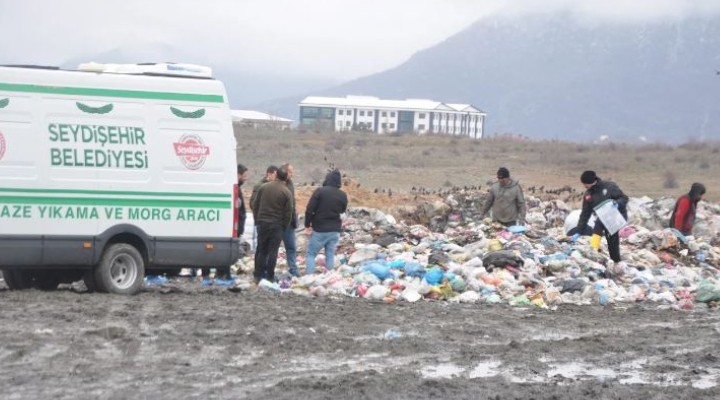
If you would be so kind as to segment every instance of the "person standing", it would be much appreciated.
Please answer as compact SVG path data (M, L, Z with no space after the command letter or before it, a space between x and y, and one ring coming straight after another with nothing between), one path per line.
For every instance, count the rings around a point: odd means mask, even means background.
M587 227L588 222L596 206L609 199L612 199L621 215L627 220L627 204L629 200L616 183L609 181L604 181L599 178L594 171L587 170L583 172L580 179L586 190L583 196L582 210L577 226L578 232L584 231ZM621 261L620 250L620 241L618 231L611 235L607 230L599 218L595 222L592 235L605 236L607 241L610 258L617 263ZM580 234L576 233L571 239L575 242Z
M687 194L682 196L677 200L671 216L669 226L678 230L684 235L691 235L696 215L696 211L697 205L703 197L705 193L705 186L700 183L693 183L690 190Z
M502 167L497 170L497 182L492 185L488 193L480 218L483 219L490 210L492 210L492 220L507 226L524 224L526 212L526 207L522 188L516 180L511 179L509 169Z
M285 230L290 225L293 211L292 204L292 196L286 184L287 178L287 172L281 168L276 173L277 179L263 184L258 190L252 205L253 212L257 217L256 221L258 234L257 248L255 254L255 260L254 279L257 284L263 279L273 281L275 277L275 268L277 261L278 250Z
M265 176L253 187L249 204L253 213L253 225L252 248L254 251L257 247L257 217L256 210L254 207L254 203L257 193L262 185L268 182L276 180L277 176L278 167L271 165L267 167Z
M295 187L292 179L294 175L294 167L289 163L285 163L280 167L286 171L288 176L287 185L292 195L293 205L293 211L291 224L285 231L283 235L283 244L285 248L289 274L296 277L299 276L297 265L297 258L296 239L295 232L298 226L298 218L296 210Z
M238 237L242 239L245 229L245 225L247 217L246 208L242 191L243 184L247 181L249 173L247 168L242 164L238 164L237 169L238 193L239 204L238 211Z
M246 208L241 188L243 184L247 179L248 175L248 169L242 164L237 164L237 171L238 193L239 208L238 206L238 228L237 226L238 237L242 236L244 232L244 228L246 220ZM216 268L215 284L222 285L230 285L234 283L229 266L222 266ZM201 273L204 278L201 283L206 286L207 286L213 283L209 278L210 272L210 268L201 268ZM239 256L243 256L242 251Z
M320 249L325 248L326 266L329 270L334 268L334 258L342 226L341 215L347 210L348 200L346 193L341 190L341 175L339 170L335 169L328 172L322 186L314 191L308 203L305 214L305 231L310 237L307 250L306 265L306 274L313 274L315 265L315 259Z

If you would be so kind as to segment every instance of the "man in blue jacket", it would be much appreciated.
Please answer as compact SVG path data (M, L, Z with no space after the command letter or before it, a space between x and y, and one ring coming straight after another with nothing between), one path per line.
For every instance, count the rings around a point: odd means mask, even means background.
M330 270L334 268L334 258L342 225L341 216L347 209L348 200L346 193L341 190L341 175L339 170L335 169L327 173L323 186L315 190L310 199L306 208L305 219L305 233L311 235L308 245L306 261L306 274L313 274L315 265L315 259L320 249L325 248L326 268Z

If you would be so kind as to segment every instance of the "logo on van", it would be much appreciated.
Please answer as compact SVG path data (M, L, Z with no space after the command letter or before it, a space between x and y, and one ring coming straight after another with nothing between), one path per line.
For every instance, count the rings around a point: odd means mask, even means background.
M5 153L6 148L6 144L4 136L0 130L0 159L1 161Z
M173 143L175 153L185 167L191 170L196 170L201 168L204 164L210 152L210 147L204 145L204 143L198 135L188 134L182 136L178 142Z

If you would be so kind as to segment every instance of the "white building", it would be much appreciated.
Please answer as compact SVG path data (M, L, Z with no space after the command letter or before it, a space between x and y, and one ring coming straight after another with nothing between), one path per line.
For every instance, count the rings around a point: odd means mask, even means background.
M409 132L421 134L432 133L467 136L478 139L483 137L485 113L470 104L453 104L424 99L388 100L367 96L327 97L309 96L299 103L301 127L340 131L349 130L362 130L380 133Z
M249 110L231 110L233 125L236 126L247 127L256 129L261 128L269 128L281 130L291 129L290 128L293 121L290 119L280 117L262 112Z

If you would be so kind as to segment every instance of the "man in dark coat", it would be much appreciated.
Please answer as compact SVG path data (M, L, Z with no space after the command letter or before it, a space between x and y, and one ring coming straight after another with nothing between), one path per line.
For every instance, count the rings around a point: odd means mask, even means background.
M244 230L247 216L243 193L242 192L242 185L247 181L248 175L248 169L242 164L238 164L237 167L238 194L239 203L238 212L238 237L240 237L244 234Z
M587 227L588 221L593 212L595 207L606 200L611 199L614 201L621 215L627 220L627 204L629 200L616 183L601 180L594 171L584 171L581 176L581 181L586 189L583 199L582 209L577 228L577 232L583 232ZM599 218L595 223L593 234L606 237L610 258L616 263L621 261L619 244L620 240L617 231L611 236Z
M254 228L253 232L252 243L252 249L257 249L257 218L256 209L254 208L254 204L257 193L262 185L267 182L276 180L277 176L278 167L271 165L267 167L265 176L254 186L249 203L253 213Z
M275 268L277 261L278 250L285 230L291 223L293 208L292 195L286 185L287 177L287 172L282 168L277 171L277 180L265 183L259 189L252 205L254 213L257 217L256 221L258 232L258 240L255 258L254 280L257 284L263 279L273 281L275 277Z
M285 248L289 274L293 276L299 276L297 265L297 261L296 239L295 232L298 226L298 220L296 208L294 181L292 180L294 173L294 168L290 163L286 163L281 166L288 174L287 185L292 195L293 201L293 213L290 226L286 229L283 235L283 244Z
M688 194L681 196L676 203L671 217L669 226L676 229L685 235L691 235L694 224L696 213L697 204L703 197L705 193L705 186L700 183L693 183Z
M339 170L335 169L328 173L322 187L315 190L310 199L306 208L305 219L306 234L311 235L308 245L306 261L306 274L313 274L315 265L315 259L320 249L325 249L326 269L334 269L334 258L339 240L342 225L341 216L347 209L348 201L346 193L341 190L341 175Z

